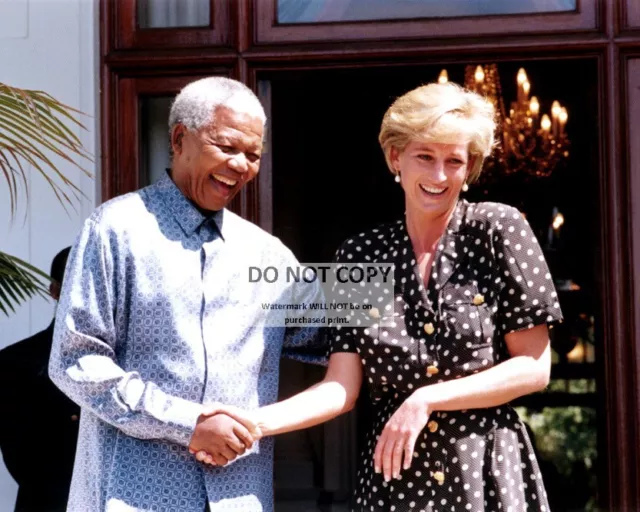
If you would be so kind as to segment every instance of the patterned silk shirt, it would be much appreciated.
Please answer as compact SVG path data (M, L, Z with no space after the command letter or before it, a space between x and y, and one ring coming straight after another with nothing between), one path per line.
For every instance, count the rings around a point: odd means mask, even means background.
M83 409L69 507L76 512L127 511L204 512L207 500L212 511L273 511L272 440L266 437L227 467L209 467L197 462L187 449L203 404L221 403L251 409L276 401L281 355L315 363L325 363L326 350L316 328L271 327L278 312L264 313L264 304L322 300L319 286L312 285L300 290L284 283L249 282L249 267L285 267L299 264L281 241L225 209L206 219L179 191L168 176L154 185L105 203L87 220L70 255L58 311L49 370L52 380ZM57 440L44 438L45 445Z

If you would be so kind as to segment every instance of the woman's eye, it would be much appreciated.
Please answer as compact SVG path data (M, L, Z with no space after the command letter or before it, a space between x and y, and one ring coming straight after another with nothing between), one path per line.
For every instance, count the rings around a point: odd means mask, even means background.
M423 160L428 161L432 160L432 156L430 155L425 154L421 154L417 157Z

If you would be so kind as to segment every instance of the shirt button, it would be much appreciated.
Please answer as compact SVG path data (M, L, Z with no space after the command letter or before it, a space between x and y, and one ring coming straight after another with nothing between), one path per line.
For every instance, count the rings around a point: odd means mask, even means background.
M70 417L71 420L75 422L76 421L78 421L79 417L78 415L74 414Z
M482 305L485 301L485 299L483 295L481 294L476 294L473 299L473 304L477 306Z
M439 373L439 369L435 366L434 365L430 365L426 368L426 372L428 376L431 376L436 375Z
M435 329L432 323L426 323L424 326L424 330L426 333L426 334L430 335L434 333Z
M373 318L380 318L380 313L378 309L379 308L373 307L369 312L369 316Z
M433 473L433 478L437 481L439 485L442 485L444 483L445 477L444 473L441 471L437 471Z
M432 420L433 421L429 421L427 425L428 428L431 433L435 433L436 432L438 428L438 424L437 422Z

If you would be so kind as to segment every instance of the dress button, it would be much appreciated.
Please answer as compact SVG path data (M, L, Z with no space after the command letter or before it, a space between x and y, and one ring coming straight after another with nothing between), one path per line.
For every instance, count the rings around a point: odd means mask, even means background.
M431 376L436 375L439 373L439 369L435 366L434 365L430 365L426 368L426 372L428 376Z
M373 307L369 312L369 316L376 319L379 318L380 318L380 313L378 309L379 308Z
M433 421L429 421L427 425L428 428L431 433L435 433L436 432L438 428L438 424L437 422L432 420Z
M424 330L426 333L426 334L430 335L434 333L435 329L432 323L426 323L424 326Z
M433 478L437 481L439 485L442 485L444 483L445 477L444 473L441 471L437 471L433 473Z
M78 421L79 417L78 415L74 414L72 415L71 415L70 419L75 422L76 421Z
M473 304L477 306L482 305L485 301L485 299L483 295L481 294L476 294L473 299Z

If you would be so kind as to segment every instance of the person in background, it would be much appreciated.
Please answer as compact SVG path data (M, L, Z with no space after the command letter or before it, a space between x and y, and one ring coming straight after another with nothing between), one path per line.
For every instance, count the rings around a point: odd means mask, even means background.
M59 390L49 378L47 370L52 345L54 321L46 329L26 339L9 346L0 351L0 406L2 413L0 424L0 450L8 471L19 486L14 512L61 512L66 510L77 440L80 408ZM52 298L58 300L70 247L59 252L53 259L50 272L51 280L49 291Z

